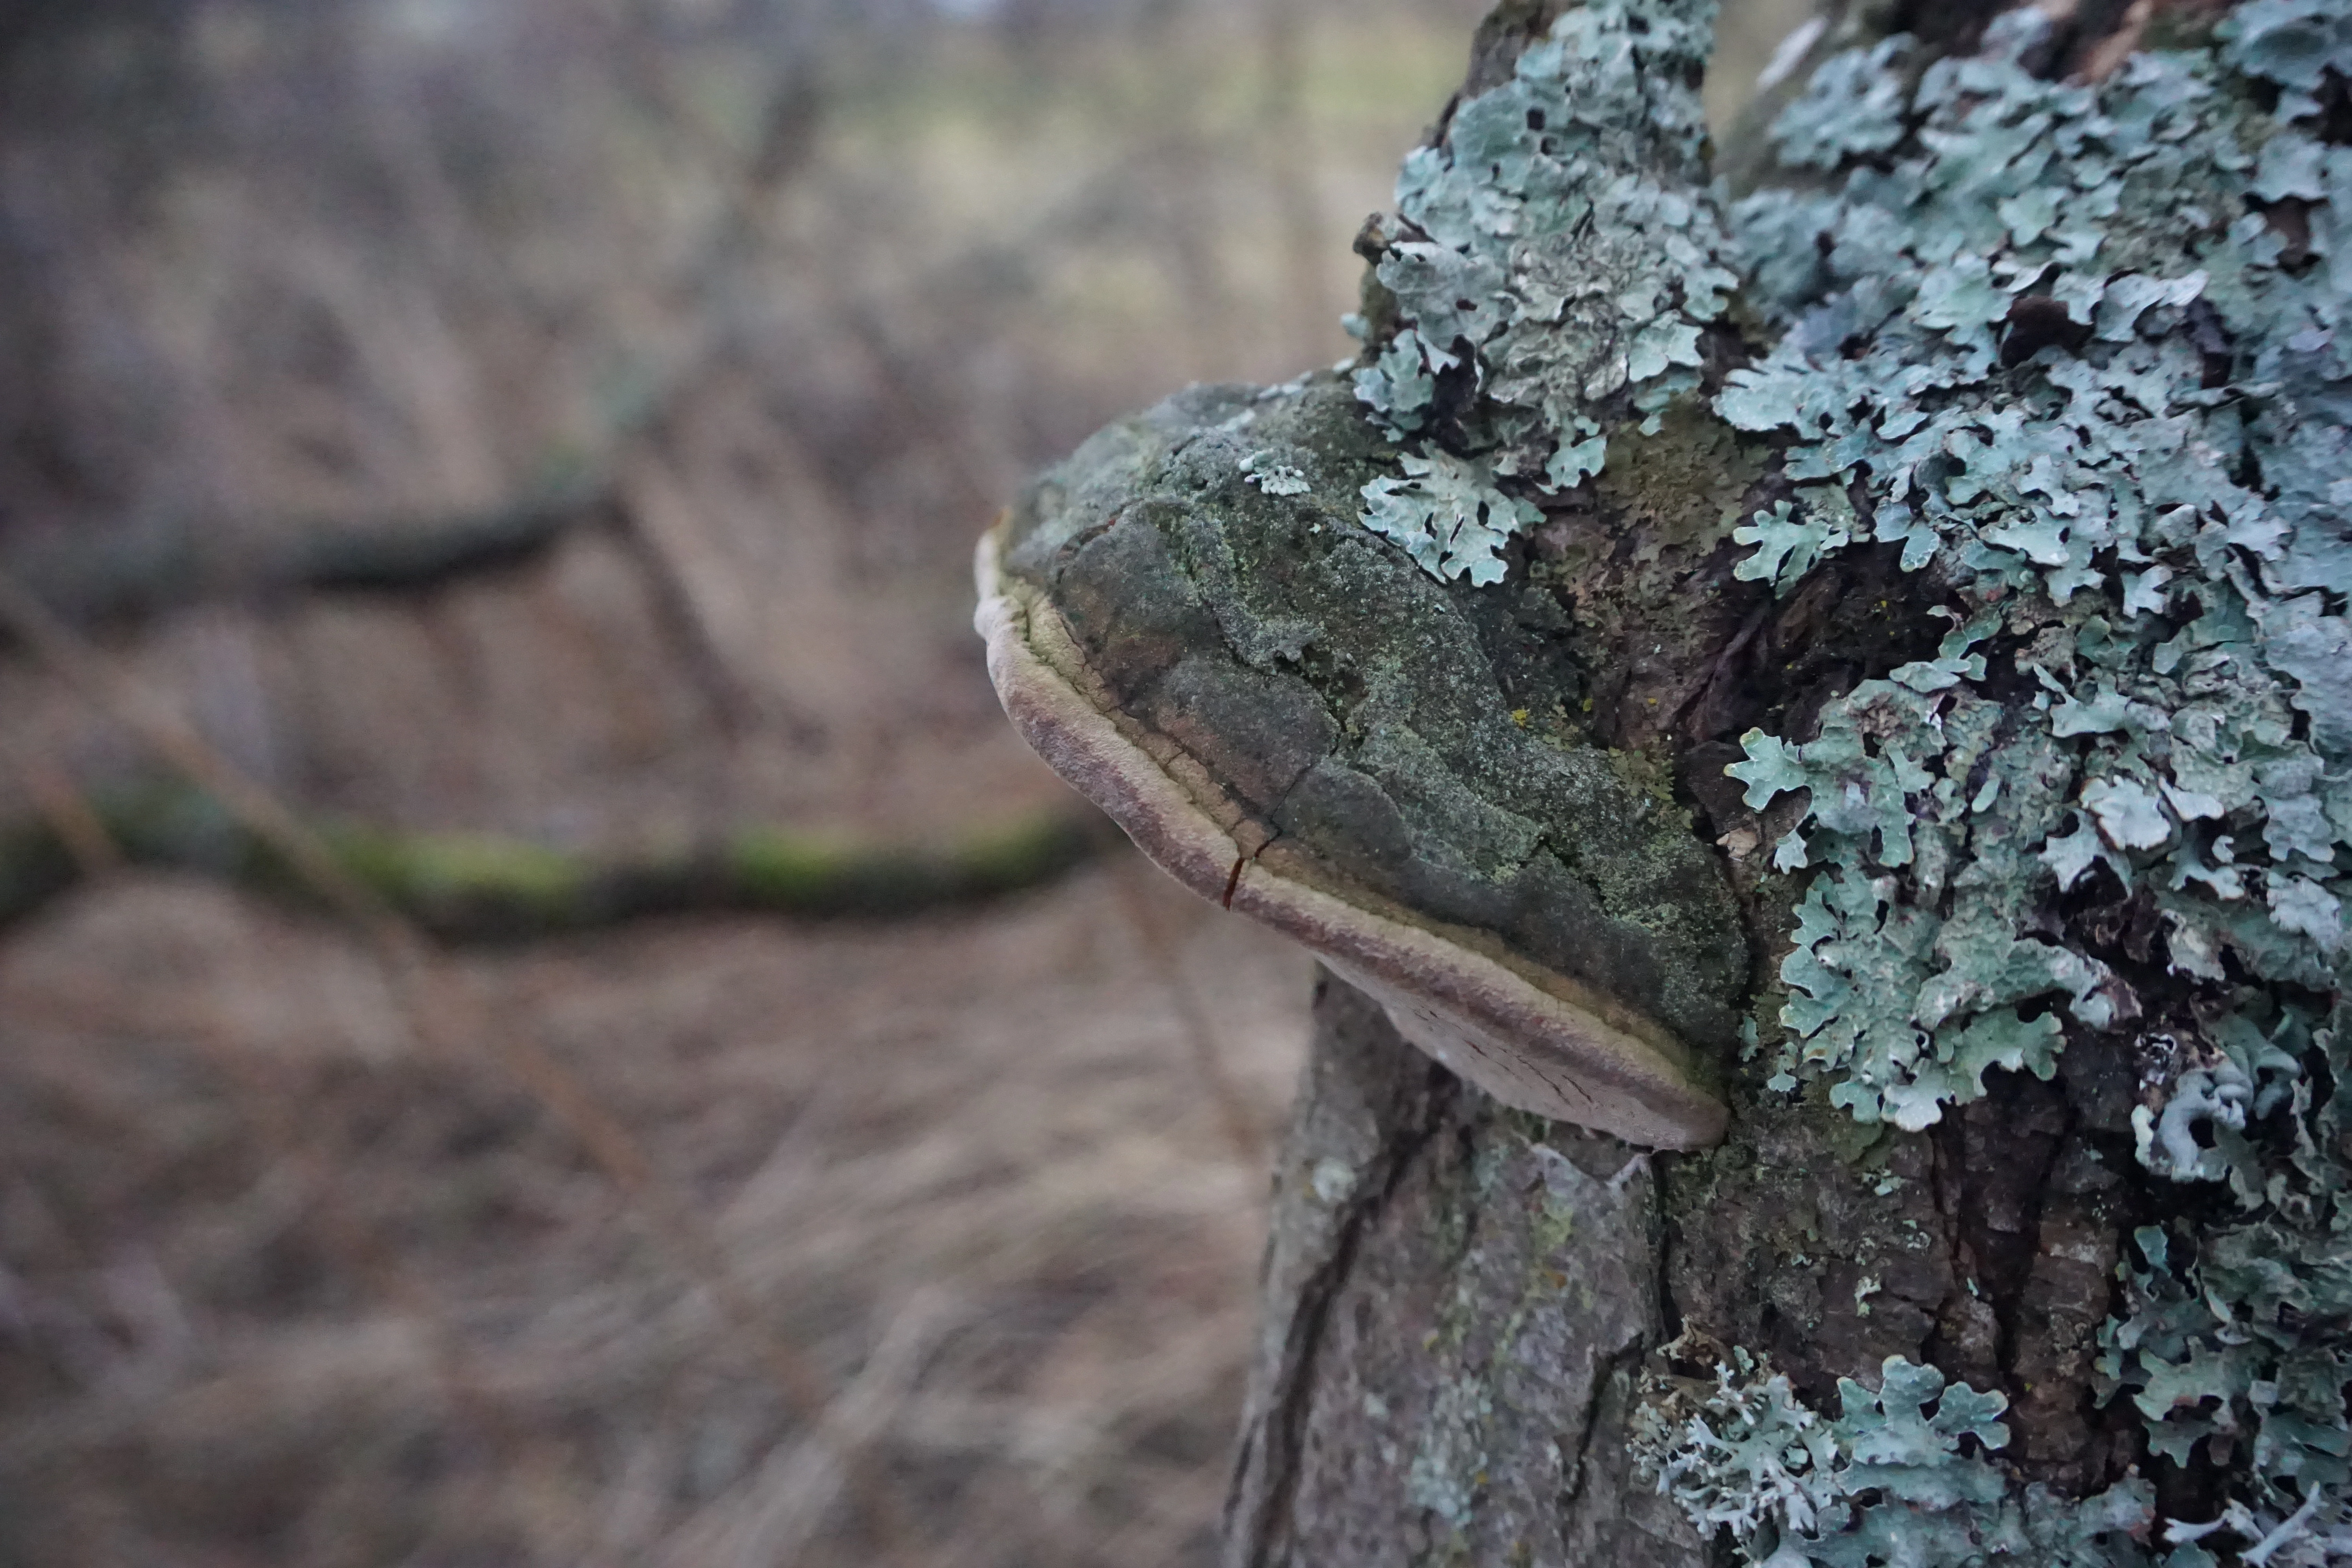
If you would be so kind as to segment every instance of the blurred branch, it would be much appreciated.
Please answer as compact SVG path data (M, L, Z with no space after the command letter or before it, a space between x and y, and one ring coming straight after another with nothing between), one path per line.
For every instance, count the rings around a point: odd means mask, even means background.
M1269 1135L1250 1107L1246 1094L1228 1066L1215 1031L1169 936L1155 917L1137 878L1152 875L1139 859L1114 879L1124 915L1134 931L1139 949L1160 981L1184 1036L1193 1065L1217 1116L1221 1131L1240 1169L1255 1173L1270 1168L1274 1152Z
M1205 76L1196 45L1189 47L1184 24L1194 0L1158 0L1138 12L1139 49L1163 62L1142 94L1139 117L1161 129L1168 146L1167 176L1151 209L1153 248L1189 324L1186 335L1194 377L1202 377L1225 362L1235 331L1230 282L1216 240L1224 224L1218 195L1207 175L1215 163L1206 118L1202 109Z
M32 801L42 833L37 860L57 864L70 876L99 878L120 868L124 861L119 841L105 821L61 770L44 759L22 758L16 761L15 772ZM0 830L0 925L5 922L13 880L9 847L21 835Z
M1315 179L1313 147L1304 109L1307 69L1304 15L1300 0L1264 0L1261 50L1265 76L1260 110L1263 160L1278 212L1290 329L1311 352L1322 330L1336 314L1328 296L1325 261L1326 223Z
M371 1224L352 1199L348 1162L328 1146L303 1110L303 1094L284 1059L246 1048L222 1019L206 1016L171 1028L221 1076L243 1119L281 1169L291 1173L302 1194L299 1211L334 1262L393 1303L420 1335L451 1415L488 1453L511 1454L520 1438L516 1413L493 1389L493 1381L469 1353L445 1304L378 1226ZM120 1002L111 996L68 1000L52 995L40 1007L41 1021L99 1037L121 1027ZM61 1434L45 1435L54 1444Z
M454 942L519 942L663 914L734 912L818 917L895 917L1002 896L1050 881L1118 840L1100 818L1068 809L1040 812L942 841L873 840L757 826L649 851L572 850L492 834L408 831L362 825L305 821L299 827L332 865L336 877L434 938ZM106 868L89 850L101 844L114 862L194 871L275 898L320 903L320 891L274 837L258 831L205 788L162 783L89 797L47 790L35 816L0 826L0 925L21 920Z
M782 204L807 167L823 121L823 84L811 68L792 70L767 105L750 147L730 145L695 114L667 103L657 69L639 59L633 91L727 200L678 273L677 289L698 329L644 369L647 384L564 470L488 507L440 513L287 518L244 525L217 516L180 516L12 540L0 563L46 606L78 626L138 623L211 602L280 603L315 593L425 595L467 579L529 565L575 532L612 527L654 589L665 622L721 717L739 724L755 705L710 640L660 551L637 530L618 479L633 451L667 439L682 406L756 334L708 302L771 294L751 273L786 258L814 318L831 322L865 362L895 425L942 457L958 508L981 527L1009 483L926 363L870 300L782 222ZM1026 247L981 243L925 271L924 297L966 292L982 310L1035 289L1029 253L1065 247L1136 221L1140 206L1185 206L1202 162L1240 158L1252 143L1245 129L1223 133L1187 122L1181 135L1141 144L1043 216ZM1199 242L1200 215L1175 211L1155 220L1198 308L1207 310L1223 288ZM1267 114L1270 127L1296 129L1298 66L1296 20L1269 22ZM1291 230L1299 229L1308 200L1295 157L1279 171ZM835 465L815 463L813 471L833 483Z
M729 1495L706 1507L704 1523L682 1530L673 1561L765 1563L798 1562L816 1536L845 1474L887 1433L908 1402L938 1343L958 1326L960 1302L946 1289L928 1284L916 1288L894 1311L856 1376L799 1441L778 1448Z
M600 476L567 479L489 509L428 517L406 516L353 520L320 519L270 527L268 545L226 543L219 523L184 521L147 529L97 530L14 552L5 565L22 589L55 616L83 626L147 619L216 600L259 601L302 593L424 594L473 575L513 568L536 559L573 531L614 522L618 511L612 485Z
M423 597L467 581L528 567L575 534L604 528L613 532L651 592L662 629L684 657L692 679L725 727L740 729L761 705L718 648L667 555L646 534L613 476L630 443L661 429L670 406L711 367L698 365L674 378L667 395L615 426L607 452L593 465L487 510L353 520L320 518L258 530L268 543L222 542L231 530L183 521L162 527L82 531L0 562L43 607L76 626L133 624L222 601L267 606L314 594ZM16 639L0 622L0 647Z

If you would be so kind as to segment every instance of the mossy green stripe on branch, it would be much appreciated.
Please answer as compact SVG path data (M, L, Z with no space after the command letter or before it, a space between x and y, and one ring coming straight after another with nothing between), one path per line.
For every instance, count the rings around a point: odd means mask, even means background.
M521 941L670 912L760 912L812 916L893 916L1009 893L1048 881L1118 840L1107 823L1074 808L1050 808L944 837L894 840L761 826L659 847L619 851L562 848L506 835L414 831L340 821L316 824L316 835L345 874L425 931L448 941ZM316 900L283 859L198 789L157 785L112 792L87 802L95 826L131 863L200 871L286 900L311 905ZM0 924L26 917L82 879L85 869L57 826L31 818L0 829Z

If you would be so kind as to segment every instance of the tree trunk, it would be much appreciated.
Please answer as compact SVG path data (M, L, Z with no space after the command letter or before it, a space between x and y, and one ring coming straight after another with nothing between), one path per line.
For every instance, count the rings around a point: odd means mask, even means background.
M1198 390L1097 437L1027 496L982 553L992 668L1031 738L1192 886L1303 938L1364 989L1324 979L1310 1068L1278 1175L1262 1332L1227 1521L1228 1564L1695 1564L1732 1550L1769 1568L1958 1568L1990 1561L2126 1568L2305 1568L2352 1561L2352 0L1853 7L1813 48L1811 78L1737 149L1748 200L1717 207L1695 107L1707 7L1697 0L1506 0L1480 30L1465 90L1358 246L1372 262L1353 382ZM1507 1101L1687 1151L1654 1152L1502 1105L1404 1044L1393 1025Z
M1379 1006L1327 974L1317 987L1312 1052L1277 1171L1261 1327L1227 1519L1227 1568L1444 1563L1688 1565L1709 1561L1707 1542L1633 1466L1628 1427L1655 1354L1680 1328L1702 1325L1712 1344L1765 1351L1814 1403L1832 1403L1838 1377L1874 1380L1887 1355L1933 1363L1976 1386L2017 1388L2011 1449L2042 1476L2087 1491L2127 1418L2092 1409L2091 1367L2119 1252L2118 1178L2095 1154L2126 1132L2135 1081L2122 1065L2074 1058L2060 1086L2010 1073L1937 1135L1880 1135L1829 1106L1741 1106L1731 1141L1698 1155L1660 1153L1501 1108L1402 1041Z
M1683 1514L1632 1477L1625 1430L1643 1362L1666 1336L1658 1188L1652 1156L1613 1139L1502 1110L1403 1042L1378 1005L1328 973L1318 980L1313 1050L1278 1169L1262 1326L1228 1518L1228 1568L1346 1563L1360 1568L1427 1562L1597 1563L1648 1568L1700 1562L1703 1545Z

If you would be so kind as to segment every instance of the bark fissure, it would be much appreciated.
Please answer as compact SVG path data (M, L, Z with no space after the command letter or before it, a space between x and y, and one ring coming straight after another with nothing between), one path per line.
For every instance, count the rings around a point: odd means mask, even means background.
M1334 1303L1352 1275L1364 1236L1391 1198L1398 1184L1443 1124L1444 1107L1457 1090L1453 1079L1412 1052L1383 1087L1385 1103L1364 1103L1359 1112L1375 1133L1375 1163L1356 1172L1352 1191L1322 1225L1284 1226L1278 1215L1265 1270L1270 1286L1287 1260L1281 1254L1291 1246L1318 1255L1288 1298L1276 1298L1290 1314L1272 1364L1260 1362L1265 1391L1253 1390L1226 1505L1227 1563L1231 1568L1265 1568L1275 1562L1297 1489L1309 1409ZM1388 1027L1376 1005L1328 975L1319 977L1315 1006L1318 1044L1327 1037L1360 1041L1366 1031ZM1321 1161L1331 1156L1310 1108L1297 1117L1277 1178L1277 1205L1284 1182L1300 1177L1312 1191ZM1312 1101L1328 1066L1318 1052L1302 1095ZM1360 1086L1369 1075L1349 1075Z
M1559 1513L1568 1516L1583 1497L1593 1439L1601 1423L1602 1409L1612 1391L1635 1373L1646 1356L1649 1347L1639 1342L1600 1352L1589 1358L1591 1388L1574 1424L1577 1441L1574 1455L1562 1468L1569 1483L1559 1500Z
M1228 1521L1225 1562L1233 1568L1607 1561L1684 1564L1697 1543L1669 1508L1633 1477L1624 1440L1640 1364L1662 1337L1655 1179L1651 1161L1619 1141L1507 1111L1477 1094L1433 1092L1433 1072L1363 996L1328 979L1318 993L1318 1037L1296 1128L1283 1159L1267 1278L1275 1321L1263 1339ZM1359 1163L1376 1120L1394 1157ZM1357 1185L1338 1204L1327 1193L1344 1172Z
M1381 1190L1366 1202L1352 1204L1332 1258L1317 1272L1305 1291L1284 1352L1286 1374L1269 1409L1264 1428L1272 1439L1268 1451L1279 1457L1278 1467L1250 1533L1260 1544L1249 1560L1253 1568L1272 1562L1273 1544L1264 1525L1287 1510L1298 1485L1299 1448L1304 1438L1319 1354L1326 1342L1329 1312L1349 1274L1363 1233L1391 1195L1394 1184L1435 1129L1425 1126L1389 1166Z

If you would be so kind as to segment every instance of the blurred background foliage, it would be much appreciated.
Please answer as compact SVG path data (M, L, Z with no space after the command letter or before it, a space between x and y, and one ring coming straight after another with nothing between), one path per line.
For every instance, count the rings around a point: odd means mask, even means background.
M1105 842L996 714L967 624L970 544L1025 476L1111 417L1195 379L1277 380L1348 355L1353 233L1461 74L1475 0L0 0L0 1563L1147 1563L1209 1561L1247 1336L1266 1165L1303 1036L1304 963L1181 897ZM1726 110L1801 6L1737 5L1713 93Z

